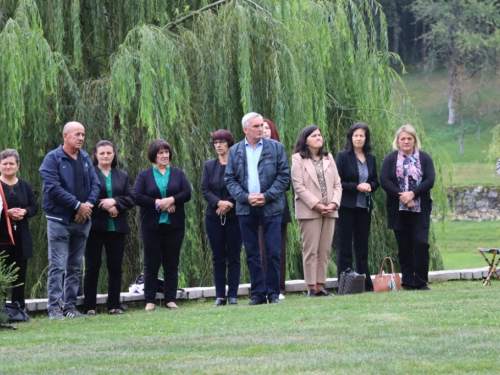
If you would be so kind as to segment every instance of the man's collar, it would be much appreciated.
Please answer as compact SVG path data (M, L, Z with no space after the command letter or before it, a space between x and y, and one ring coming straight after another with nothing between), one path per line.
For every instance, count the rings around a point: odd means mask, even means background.
M250 145L251 146L249 142L248 142L246 137L245 136L244 143L245 141L245 146L248 145ZM263 138L261 138L259 142L258 141L257 145L260 144L263 146Z

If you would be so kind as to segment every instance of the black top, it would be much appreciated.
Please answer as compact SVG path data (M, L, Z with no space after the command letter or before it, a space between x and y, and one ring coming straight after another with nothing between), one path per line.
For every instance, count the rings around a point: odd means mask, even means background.
M134 184L133 192L135 199L137 205L141 207L140 211L141 215L141 230L154 230L159 228L159 222L161 213L155 209L155 203L156 199L162 199L160 191L156 183L152 167L140 172ZM175 212L169 214L170 225L174 228L184 229L185 225L185 216L184 203L188 202L191 198L191 187L182 169L174 167L170 167L170 175L167 187L167 197L173 197L175 200Z
M28 211L27 215L20 221L13 222L12 226L12 230L16 247L22 248L23 255L23 259L29 259L33 257L33 245L28 222L28 218L32 217L38 213L38 207L36 199L31 186L27 181L18 178L18 182L13 187L2 182L2 186L4 191L5 199L9 208L22 208ZM0 226L3 228L5 224L7 213L2 211Z
M218 158L215 158L205 162L202 175L201 184L201 188L203 196L207 203L205 214L210 217L219 217L216 213L217 207L217 203L221 200L227 200L236 205L235 201L232 197L227 189L224 179L224 177L226 166L221 164ZM236 211L234 206L226 215L229 218L236 217Z
M388 229L400 230L402 225L399 213L399 194L400 190L396 173L397 158L398 150L387 154L382 165L380 178L381 186L386 191L386 199L387 213ZM433 162L429 154L419 150L420 160L423 175L421 183L416 188L412 190L416 197L420 197L421 213L414 213L419 218L421 227L430 227L430 216L432 209L432 200L429 192L433 188L435 179L435 172Z
M114 218L114 222L117 233L129 233L130 230L127 218L129 216L127 211L135 206L135 202L130 183L128 174L124 171L117 168L113 168L111 174L111 181L113 193L113 198L116 202L116 207L119 212L118 216ZM108 198L105 179L97 166L94 166L95 171L100 184L100 192L99 199L92 211L92 225L91 230L108 231L109 215L108 211L98 208L100 200Z
M82 160L80 157L79 152L76 159L69 157L71 167L73 170L75 194L76 199L81 202L85 202L87 198L85 187L85 182L83 168L82 164ZM73 219L72 221L74 221L74 217Z
M340 206L342 207L354 209L356 206L358 197L359 173L357 157L355 153L344 150L337 153L335 161L339 175L341 179L342 189L342 196ZM377 172L376 159L373 154L368 153L365 154L368 171L368 178L366 182L371 185L371 194L375 193L379 186ZM373 202L372 198L369 202Z

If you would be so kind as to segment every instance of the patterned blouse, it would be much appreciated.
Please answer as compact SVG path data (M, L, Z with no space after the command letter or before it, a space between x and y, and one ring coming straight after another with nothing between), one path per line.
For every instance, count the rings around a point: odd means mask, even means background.
M324 205L328 205L328 203L327 188L324 174L323 163L323 157L322 157L317 161L312 158L311 159L313 165L317 174L317 176L322 194L322 202Z
M396 171L399 187L403 193L411 191L421 183L422 179L422 169L418 150L411 155L409 157L402 152L398 151ZM420 197L414 199L415 207L412 209L408 207L400 201L399 204L399 210L402 211L421 212Z

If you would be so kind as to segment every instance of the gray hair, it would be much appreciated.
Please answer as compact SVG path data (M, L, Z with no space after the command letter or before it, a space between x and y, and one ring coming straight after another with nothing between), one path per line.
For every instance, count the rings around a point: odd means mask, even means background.
M247 113L242 119L242 127L246 129L249 126L248 121L252 118L259 116L263 117L258 113L254 112L249 112L251 113Z
M415 142L414 147L415 151L420 149L421 145L420 141L418 137L415 128L411 125L408 124L401 126L398 130L392 144L393 149L398 150L399 150L398 143L398 139L401 133L405 132L411 135L415 140Z
M3 160L10 157L14 157L18 165L20 162L19 154L17 150L13 149L6 149L1 152L0 153L0 160Z

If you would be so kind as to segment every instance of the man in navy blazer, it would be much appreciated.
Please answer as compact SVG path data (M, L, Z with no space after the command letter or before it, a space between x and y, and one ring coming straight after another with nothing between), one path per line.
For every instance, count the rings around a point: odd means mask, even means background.
M226 187L236 202L236 213L238 217L247 257L247 263L250 274L252 299L248 305L257 305L267 303L279 303L280 286L279 288L281 232L281 217L285 204L285 197L284 192L290 182L288 162L284 148L280 142L263 138L263 118L259 113L251 112L244 116L242 120L243 131L246 135L245 139L231 147L226 168L225 177ZM267 264L267 275L263 272L258 236L258 227L260 223L263 227Z

